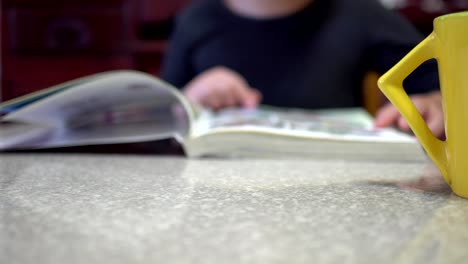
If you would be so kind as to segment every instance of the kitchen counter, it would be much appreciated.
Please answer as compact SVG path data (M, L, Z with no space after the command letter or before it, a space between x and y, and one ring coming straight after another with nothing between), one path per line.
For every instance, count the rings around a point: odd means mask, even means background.
M60 154L36 154L15 153L0 155L0 263L291 263L460 263L468 261L468 201L453 194L432 163L398 163L297 159L285 160L263 159L242 160L202 159L189 159L179 156Z

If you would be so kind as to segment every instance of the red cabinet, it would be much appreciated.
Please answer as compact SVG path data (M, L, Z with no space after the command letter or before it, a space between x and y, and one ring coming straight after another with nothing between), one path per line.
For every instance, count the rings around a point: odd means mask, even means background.
M166 40L171 24L172 19L176 12L188 2L187 0L170 1L162 0L70 0L66 1L56 0L5 0L2 12L2 87L1 100L6 100L68 80L97 72L115 69L136 69L158 74L160 61L166 45ZM146 25L155 25L154 30L164 33L141 34L143 28L153 30Z

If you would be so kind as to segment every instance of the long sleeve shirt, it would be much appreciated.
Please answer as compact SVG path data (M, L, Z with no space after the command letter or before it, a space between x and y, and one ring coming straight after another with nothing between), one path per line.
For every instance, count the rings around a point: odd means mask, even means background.
M422 40L423 36L406 20L394 12L386 9L376 0L316 0L300 11L291 15L277 18L259 19L242 16L233 12L226 7L221 0L196 1L179 15L170 41L169 48L163 62L162 78L176 86L181 88L193 78L202 72L216 66L226 66L241 74L248 81L249 85L259 90L263 96L262 103L277 106L310 108L349 107L362 105L362 83L365 73L372 71L383 73L389 69ZM404 83L405 90L410 94L427 92L438 88L437 64L433 60L419 67Z

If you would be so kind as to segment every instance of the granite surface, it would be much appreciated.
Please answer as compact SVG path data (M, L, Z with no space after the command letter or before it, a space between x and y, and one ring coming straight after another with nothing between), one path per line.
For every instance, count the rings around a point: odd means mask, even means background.
M0 159L0 263L290 263L466 263L468 259L468 201L452 194L435 167L428 163L379 163L332 160L190 160L183 157L115 155L41 154L1 154Z

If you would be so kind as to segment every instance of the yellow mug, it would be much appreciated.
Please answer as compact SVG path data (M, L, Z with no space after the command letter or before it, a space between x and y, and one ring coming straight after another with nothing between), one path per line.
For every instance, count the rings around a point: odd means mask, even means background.
M378 85L381 90L407 121L429 156L440 170L445 180L451 187L454 193L462 197L468 198L468 12L460 12L441 16L435 19L433 32L419 44L391 69L379 79ZM433 58L437 59L445 123L446 140L442 141L436 138L430 130L422 117L404 90L402 84L404 79L422 63Z

